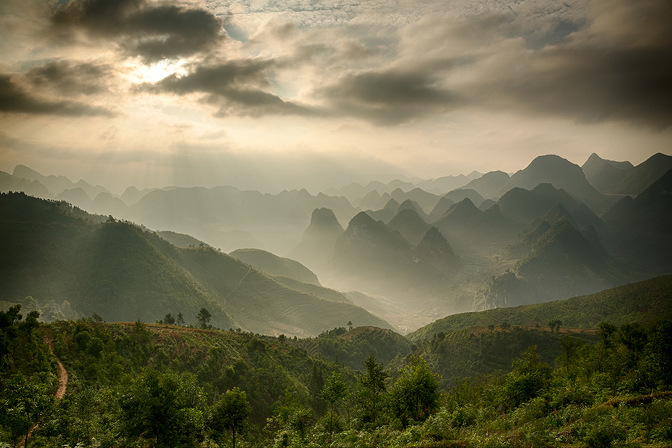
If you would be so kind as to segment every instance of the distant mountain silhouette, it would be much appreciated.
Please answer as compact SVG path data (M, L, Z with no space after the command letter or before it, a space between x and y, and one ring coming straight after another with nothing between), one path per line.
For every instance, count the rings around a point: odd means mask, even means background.
M597 154L593 153L584 164L581 168L590 184L594 186L598 191L604 194L610 193L616 186L622 182L626 175L627 171L635 167L629 162L617 162L600 158Z
M364 209L371 209L376 207L379 202L381 198L380 193L376 190L367 193L360 201L353 202L353 205Z
M624 177L617 186L609 189L609 193L622 194L628 194L635 195L640 194L672 168L672 156L657 153L642 163L627 171Z
M82 188L90 198L94 198L101 193L111 193L103 187L98 185L94 186L80 179L77 183L74 183L64 176L55 176L53 175L45 176L30 168L23 165L17 165L12 173L16 177L32 180L36 180L50 190L54 195L58 194L67 189Z
M140 192L135 186L128 186L119 198L129 207L137 202L145 195L157 189L158 188L154 188L144 189Z
M71 189L67 189L63 191L56 196L56 199L65 201L85 210L90 210L93 201L82 188L75 188Z
M507 258L518 259L523 258L533 251L538 241L540 241L541 236L551 228L551 224L544 220L540 220L536 227L531 231L527 233L519 240L508 247L506 254Z
M477 207L485 200L479 193L472 189L463 189L457 189L450 192L443 196L457 203L461 201L466 198L469 198L472 203Z
M505 184L510 180L510 176L506 173L501 171L493 171L485 174L481 177L473 180L463 187L463 189L472 189L479 193L483 198L492 199L498 199L501 195L500 191Z
M453 271L458 268L461 263L460 257L455 254L449 243L436 227L432 226L425 234L420 242L412 251L419 258L425 260L434 266L439 272L446 273Z
M329 208L337 218L345 222L357 212L345 197L332 197L319 193L316 197L304 190L284 191L276 195L264 194L257 191L242 191L234 187L222 187L208 188L194 187L151 191L130 207L132 220L152 228L158 228L190 234L226 251L251 246L242 240L237 241L231 231L243 231L254 236L263 245L255 247L277 253L286 253L292 249L309 223L309 212L318 208Z
M478 208L483 211L485 211L497 204L494 200L490 199L486 199L480 204Z
M379 210L374 211L368 210L365 212L376 221L380 221L386 224L392 220L396 214L392 209L388 208L384 208Z
M398 213L403 210L408 209L412 209L420 216L423 221L427 221L427 215L424 211L421 205L415 201L411 199L407 199L400 204L397 210L397 214Z
M579 202L583 202L599 215L607 211L612 203L604 195L600 193L589 183L580 167L556 155L547 155L537 157L524 169L515 173L500 191L502 197L510 190L516 187L531 190L543 183L548 183L557 189L563 189Z
M397 236L383 224L374 220L366 212L361 212L352 219L344 233L337 239L332 259L332 267L340 274L348 277L362 284L366 284L372 287L377 287L382 291L409 291L415 288L426 289L434 288L436 284L442 277L431 264L416 257L413 253L409 244Z
M568 211L562 203L558 203L554 206L543 215L532 222L533 226L535 226L540 222L546 222L551 225L552 225L562 220L569 222L574 228L578 229L580 226L574 218L572 214Z
M87 209L93 213L104 215L111 215L117 218L127 219L131 217L131 211L121 199L113 197L111 193L107 192L100 192L93 200Z
M398 201L393 198L390 198L385 204L382 208L388 209L395 213L396 214L399 208L400 204Z
M390 208L397 214L399 205L409 200L416 204L416 210L421 216L425 216L428 210L432 209L440 199L440 196L427 192L419 188L415 188L407 192L400 189L396 189L390 193L384 193L380 198L376 205L371 209L376 210L384 208Z
M398 189L392 192L391 196L401 204L409 200L414 202L418 206L416 209L421 216L426 215L427 212L432 210L439 200L440 200L441 196L427 192L419 188L415 188L407 192Z
M430 180L426 180L417 183L417 186L425 191L441 195L463 186L470 182L472 179L464 175L452 176L453 175Z
M304 232L297 246L288 253L288 257L299 261L312 269L320 270L326 267L333 251L336 240L344 231L332 210L325 208L314 209L312 214L310 223Z
M490 250L494 247L503 247L515 240L518 231L516 226L508 219L502 215L498 206L494 206L485 211L478 209L470 199L466 198L456 204L438 220L432 224L456 247L460 253L464 253L476 251Z
M49 189L36 180L30 180L23 178L14 176L8 173L0 171L0 192L22 192L37 197L47 199L52 199L54 195Z
M529 282L546 290L548 300L593 293L614 286L625 283L625 278L613 259L600 251L566 220L562 219L554 223L543 233L536 231L535 236L541 233L535 241L531 241L533 248L532 252L519 262L517 269L519 275Z
M548 183L542 183L530 190L517 187L510 190L499 199L498 204L503 215L510 219L523 225L527 225L535 219L540 217L547 212L557 204L560 203L568 210L576 210L579 206L578 202L563 189L557 189Z
M363 198L368 194L376 190L379 194L390 193L398 188L404 191L410 191L416 186L409 182L398 180L393 180L386 184L379 181L372 181L365 186L355 182L339 188L329 188L324 190L324 194L331 196L345 196L352 204L358 198Z
M672 268L672 168L632 201L625 199L615 205L613 210L607 215L607 227L613 234L613 238L604 244L632 270L637 279L650 277L669 272Z
M627 211L630 205L634 200L631 196L625 196L612 206L602 217L605 222L614 221L618 219L622 214Z
M301 282L321 286L317 276L309 269L300 263L294 260L277 256L269 252L257 249L239 249L230 253L229 255L260 270L273 275L282 276L297 280Z
M414 207L408 208L403 207L404 204L411 203L408 199L402 206L397 214L387 225L391 229L396 230L410 243L413 245L417 245L423 238L431 226L424 221L419 215Z
M455 203L455 201L442 196L430 213L427 218L427 222L435 222L445 214Z

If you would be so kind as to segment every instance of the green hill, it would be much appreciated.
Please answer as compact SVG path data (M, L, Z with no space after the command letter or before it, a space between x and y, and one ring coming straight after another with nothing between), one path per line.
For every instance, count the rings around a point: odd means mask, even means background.
M301 282L292 278L280 276L273 276L274 280L292 289L324 299L336 302L349 303L353 302L342 293L332 289L308 283Z
M549 297L559 298L596 292L625 282L625 276L612 258L598 249L566 220L560 220L555 223L535 241L533 250L517 264L517 273L529 282L537 285L545 290Z
M306 350L312 355L319 355L328 360L336 360L355 370L365 370L364 360L372 353L379 362L387 364L399 355L404 356L410 352L411 341L391 330L367 326L363 326L348 330L344 327L340 327L324 332L317 337L298 340L294 344Z
M178 248L151 232L124 222L112 221L102 224L93 224L73 215L77 210L63 203L45 201L18 194L3 195L0 200L0 232L4 236L0 242L0 301L17 302L30 295L41 305L53 300L57 303L67 300L75 311L90 315L95 312L110 321L132 321L138 319L151 322L162 318L168 313L183 313L187 323L194 323L199 308L206 308L212 315L211 325L224 328L237 327L258 333L310 336L352 320L364 325L389 326L386 322L353 305L326 300L288 287L246 264L210 248Z
M647 323L672 316L672 276L664 276L653 279L609 289L595 294L547 303L528 305L452 315L439 320L408 335L408 338L414 341L426 340L441 332L447 333L471 327L494 325L498 326L505 322L514 325L528 326L543 325L552 320L561 320L564 327L587 329L595 329L598 323L605 321L618 325L634 322Z
M504 374L511 370L512 361L531 346L536 346L541 361L552 365L561 354L560 339L565 336L571 336L587 343L595 343L598 339L593 330L580 330L561 328L560 332L553 332L547 327L524 327L514 326L505 330L498 326L494 329L480 326L466 328L447 333L441 332L434 334L431 339L417 341L413 353L424 358L433 371L442 376L442 387L454 386L456 378L475 378L483 375ZM398 359L391 366L397 367Z
M229 255L260 270L273 275L288 277L299 281L315 285L320 285L318 278L312 271L300 263L288 258L284 258L263 250L257 249L239 249L230 253Z

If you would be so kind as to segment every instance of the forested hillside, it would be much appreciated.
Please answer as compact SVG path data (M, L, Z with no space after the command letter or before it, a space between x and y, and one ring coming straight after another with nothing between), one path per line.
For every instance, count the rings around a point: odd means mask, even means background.
M672 322L668 319L646 327L636 323L619 326L601 322L595 335L587 338L561 331L538 331L537 337L524 330L471 332L481 347L476 363L488 363L511 354L515 359L499 373L462 378L449 385L435 370L462 351L473 352L474 342L466 343L461 335L439 335L407 356L398 356L387 366L370 354L356 372L339 361L306 351L296 339L266 337L244 332L228 332L163 325L103 323L99 318L40 325L35 312L23 317L19 306L0 314L0 441L14 446L22 440L35 447L68 446L209 447L237 445L251 447L356 447L369 448L442 447L641 446L664 447L672 443ZM316 339L313 352L330 352L318 339L338 337L344 349L362 353L363 341L376 346L387 337L370 328L347 330L342 328ZM57 374L57 362L66 368ZM65 395L55 399L55 391Z
M196 316L203 307L211 314L209 324L221 328L240 328L258 333L314 336L327 329L342 325L351 320L359 324L390 328L389 324L345 300L331 301L329 294L317 295L308 287L288 287L252 267L209 247L178 248L151 231L111 218L100 224L93 223L86 213L65 203L41 200L18 193L0 194L0 231L5 237L0 240L0 301L20 303L29 295L40 305L67 303L76 311L88 316L95 312L110 321L136 321L154 322L169 313L183 315L187 323L196 324Z

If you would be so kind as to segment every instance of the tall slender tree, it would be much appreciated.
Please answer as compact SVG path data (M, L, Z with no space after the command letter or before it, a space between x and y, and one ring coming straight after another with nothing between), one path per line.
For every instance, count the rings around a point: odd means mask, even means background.
M240 434L245 425L247 419L251 413L251 407L247 399L246 393L237 387L232 388L221 395L220 399L214 406L212 411L211 428L217 437L222 438L227 431L231 430L233 448L235 448L236 442L236 434Z

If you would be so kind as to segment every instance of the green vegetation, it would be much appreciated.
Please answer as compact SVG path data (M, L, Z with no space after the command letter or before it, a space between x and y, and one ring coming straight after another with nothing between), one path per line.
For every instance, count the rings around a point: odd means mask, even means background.
M377 359L386 364L398 356L404 356L410 352L411 343L404 337L390 330L371 327L360 327L349 330L343 327L338 327L332 330L324 332L315 338L306 338L291 343L295 346L303 348L313 355L319 355L326 359L335 360L355 370L363 370L365 366L365 361L369 355L373 355Z
M304 283L320 286L317 276L305 266L298 262L291 259L280 257L264 250L256 249L239 249L230 253L231 256L260 270L272 275L286 277Z
M583 342L553 321L554 332L506 327L501 332L492 327L480 333L493 338L510 336L529 342L523 335L537 332L557 344L557 360L545 360L547 348L532 345L521 350L505 372L462 379L441 390L442 379L432 367L430 346L451 340L451 335L438 336L415 347L417 354L396 358L388 370L370 354L360 374L338 363L311 356L294 341L243 333L143 324L108 324L93 319L39 325L35 313L23 320L18 307L0 314L4 351L0 373L0 442L15 444L22 439L32 447L72 446L190 447L242 446L378 448L449 447L671 446L672 434L672 319L663 320L651 325L600 323L596 334ZM54 341L55 354L63 361L70 375L67 393L61 401L51 398L56 385L53 361L44 338ZM34 424L38 425L27 440L26 435Z
M528 305L452 315L439 320L408 335L412 341L430 339L439 332L448 333L458 330L478 326L499 325L505 322L513 325L530 326L540 325L544 326L551 320L561 320L566 327L587 329L596 328L601 321L608 321L618 325L634 322L645 324L672 316L672 276L668 275L603 291L595 294L547 303Z
M129 223L110 219L102 223L94 223L87 214L65 203L37 199L18 193L0 194L0 281L0 301L14 304L23 302L27 296L32 296L40 308L44 308L43 318L56 320L97 313L106 320L132 322L138 319L145 322L161 321L165 315L182 313L188 325L202 325L195 317L203 307L212 315L208 324L216 328L242 328L256 333L313 336L350 320L366 325L390 328L385 321L346 301L325 300L313 291L317 286L286 286L252 267L209 247L179 248L162 239L155 233Z

